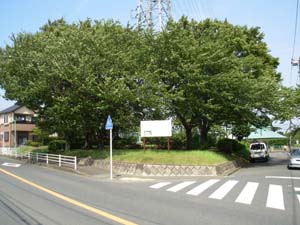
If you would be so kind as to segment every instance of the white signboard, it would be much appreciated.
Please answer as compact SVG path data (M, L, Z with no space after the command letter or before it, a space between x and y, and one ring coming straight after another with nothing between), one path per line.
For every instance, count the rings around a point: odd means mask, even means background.
M141 124L141 137L171 137L172 135L172 125L171 120L154 120L152 121L141 121L140 126Z

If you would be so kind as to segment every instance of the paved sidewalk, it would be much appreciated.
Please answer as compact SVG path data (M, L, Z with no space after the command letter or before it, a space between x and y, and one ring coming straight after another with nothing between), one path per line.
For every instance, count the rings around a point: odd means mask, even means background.
M110 178L110 171L95 167L96 166L78 166L77 170L77 174L78 173L82 175L95 177L102 178ZM113 174L113 178L118 178L122 177L122 175L114 172Z
M102 168L97 168L93 166L78 166L77 170L78 172L79 173L85 175L102 175L106 174L109 175L109 171L101 169Z

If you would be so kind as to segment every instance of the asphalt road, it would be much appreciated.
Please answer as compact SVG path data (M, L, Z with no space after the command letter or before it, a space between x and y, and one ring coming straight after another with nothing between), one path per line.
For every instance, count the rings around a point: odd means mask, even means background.
M300 225L300 170L287 170L287 153L272 154L268 163L260 162L252 164L247 168L242 169L228 177L194 177L182 178L178 177L145 179L146 178L128 179L122 177L112 181L103 176L83 176L59 170L32 165L6 158L0 158L0 224L10 225L19 224L65 224L69 225L102 224L120 224L116 219L124 219L123 224L133 223L138 224L186 225L190 224L231 225L251 224L276 225ZM18 167L2 166L6 162L22 164Z

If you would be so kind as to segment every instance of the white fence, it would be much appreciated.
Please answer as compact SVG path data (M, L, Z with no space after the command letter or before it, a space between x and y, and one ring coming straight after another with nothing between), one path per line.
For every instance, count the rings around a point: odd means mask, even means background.
M77 157L75 156L69 156L52 154L40 153L35 152L21 153L17 149L11 148L0 148L0 154L2 155L19 158L26 158L31 162L40 162L48 164L58 164L59 167L64 166L71 167L75 169L73 170L77 170Z

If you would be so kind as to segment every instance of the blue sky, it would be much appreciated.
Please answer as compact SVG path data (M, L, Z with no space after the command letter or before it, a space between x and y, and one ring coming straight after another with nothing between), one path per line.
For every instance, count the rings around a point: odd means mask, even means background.
M267 43L272 55L279 58L280 64L278 71L282 73L283 84L287 86L295 86L299 81L296 66L291 70L290 62L292 54L292 49L295 20L296 4L297 0L233 0L171 0L172 4L172 15L176 19L183 14L189 17L197 20L201 20L205 18L216 18L223 21L226 17L230 23L238 25L256 26L261 27L261 31L265 34L265 42ZM25 0L2 0L0 6L1 11L0 16L0 46L3 47L7 44L10 44L9 37L12 33L24 32L35 32L49 19L53 20L63 17L69 22L74 22L88 18L98 20L111 18L119 21L124 24L128 22L132 24L136 22L132 17L135 13L138 0ZM1 110L13 104L13 102L7 101L0 97L0 110ZM295 57L300 57L300 41L296 41ZM298 39L300 40L300 20L298 17ZM4 90L0 90L0 96L4 94Z

